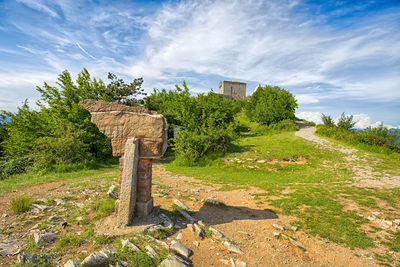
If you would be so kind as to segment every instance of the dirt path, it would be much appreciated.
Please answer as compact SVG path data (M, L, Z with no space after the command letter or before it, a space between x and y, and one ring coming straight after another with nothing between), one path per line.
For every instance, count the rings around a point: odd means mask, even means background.
M357 149L344 146L321 138L315 135L316 128L300 121L296 121L300 128L295 134L297 136L318 144L320 146L327 149L338 151L346 155L344 157L348 163L347 167L352 169L354 173L354 177L355 182L354 185L362 187L368 187L387 188L400 187L400 176L391 175L383 171L375 171L371 164L371 162L379 166L379 162L370 155L366 153L360 153Z

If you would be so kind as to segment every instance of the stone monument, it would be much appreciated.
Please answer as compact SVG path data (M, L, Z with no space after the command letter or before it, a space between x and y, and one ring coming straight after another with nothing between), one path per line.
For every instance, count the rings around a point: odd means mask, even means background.
M111 139L112 149L114 156L120 156L119 165L120 174L119 181L119 201L117 213L117 225L121 227L129 225L132 221L134 216L139 217L143 217L149 215L153 207L153 199L151 196L152 174L152 160L160 158L165 153L167 146L167 133L168 125L164 116L153 111L149 111L140 107L131 107L116 103L92 100L88 99L80 102L80 105L89 111L91 115L91 120L99 129L103 133Z

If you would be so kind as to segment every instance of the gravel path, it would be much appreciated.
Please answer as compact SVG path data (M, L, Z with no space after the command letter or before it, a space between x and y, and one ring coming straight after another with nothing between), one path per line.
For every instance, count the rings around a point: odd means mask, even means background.
M350 148L340 145L334 144L331 142L327 140L321 138L315 135L316 128L313 126L307 124L300 121L296 121L300 128L295 134L295 135L316 143L328 149L335 150L339 151L346 154L351 154L358 151L358 150L354 148Z
M348 161L347 167L352 169L354 173L354 179L356 183L354 185L362 187L372 187L387 188L400 187L400 176L388 174L384 171L377 171L371 166L371 163L379 165L379 161L367 153L359 154L361 153L355 154L359 151L355 148L351 148L325 140L315 135L316 128L300 121L296 121L300 128L295 134L297 136L316 143L320 146L332 150L340 151L348 156L343 157Z

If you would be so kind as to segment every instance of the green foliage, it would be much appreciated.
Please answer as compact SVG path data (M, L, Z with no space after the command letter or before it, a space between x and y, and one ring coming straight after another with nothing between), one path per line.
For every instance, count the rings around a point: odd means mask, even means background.
M115 200L111 199L104 199L97 202L93 205L92 209L98 213L98 217L104 217L110 215L113 211L114 213L115 205Z
M58 252L60 252L67 249L68 248L75 248L80 246L84 243L83 242L82 238L76 235L72 234L67 234L69 235L64 235L59 237L56 242L56 244L54 250Z
M395 152L400 153L400 144L398 141L400 134L400 130L390 130L385 127L381 125L377 127L369 127L363 131L349 131L344 128L336 127L328 127L324 125L318 125L316 133L319 135L328 137L336 139L353 145L360 146L371 151L376 152L381 152L388 153Z
M329 115L322 114L321 117L323 124L328 127L333 127L335 126L333 118Z
M251 121L255 121L261 124L266 125L288 119L295 119L294 113L297 106L296 100L293 95L286 90L278 87L266 86L259 86L251 96L246 108L246 115L249 117Z
M110 82L107 86L102 81L91 77L87 70L83 69L74 83L68 71L64 71L59 75L55 86L51 86L45 82L42 87L37 86L37 90L40 94L40 100L36 103L41 110L31 110L27 101L14 113L2 111L0 134L3 158L0 162L0 179L30 170L39 170L58 165L69 165L79 163L87 166L93 162L106 159L111 157L111 147L110 140L102 134L90 120L90 113L78 104L80 100L91 99L120 102L126 104L137 104L138 100L131 98L144 93L141 87L143 80L139 78L128 84L111 73L109 75ZM5 121L4 117L9 117L10 121Z
M13 212L16 213L22 213L28 211L32 203L32 197L30 196L25 195L21 195L11 199L10 203L10 207Z
M145 98L145 102L144 106L148 109L157 111L166 117L169 125L169 145L175 150L178 161L184 164L192 165L207 154L211 152L220 151L226 151L231 141L235 139L236 135L234 131L235 125L234 119L236 114L240 111L240 103L234 100L230 100L212 92L195 96L191 96L185 82L183 82L183 88L176 86L175 90L167 91L164 89L160 91L156 90L149 96Z
M347 130L348 131L353 128L356 123L356 122L353 121L353 115L345 116L345 113L343 112L337 123L337 127L341 129Z
M276 123L272 123L269 125L260 125L250 131L249 130L249 134L260 135L269 135L278 133L283 132L287 132L296 131L300 128L299 127L293 120L288 119L286 120L280 121Z

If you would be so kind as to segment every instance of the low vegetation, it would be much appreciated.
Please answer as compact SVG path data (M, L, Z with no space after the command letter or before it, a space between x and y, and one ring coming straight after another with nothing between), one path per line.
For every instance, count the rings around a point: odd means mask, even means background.
M359 130L353 129L355 123L352 116L347 116L343 113L336 124L333 121L332 117L323 114L321 118L323 122L323 125L318 125L316 133L321 136L332 138L354 146L363 148L373 152L394 153L392 152L400 153L400 129L389 129L383 126L383 123L377 127L368 127L363 130Z
M13 212L16 213L20 213L28 211L32 203L32 197L28 195L21 195L11 199L10 203L10 207Z

